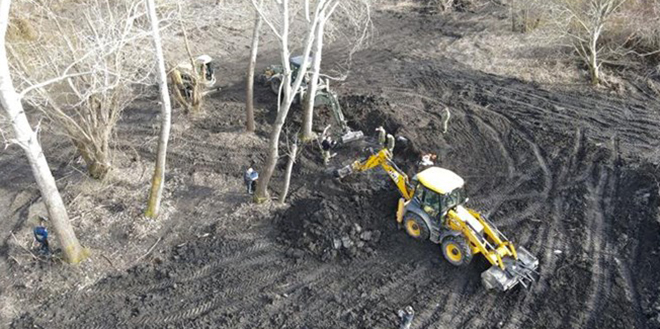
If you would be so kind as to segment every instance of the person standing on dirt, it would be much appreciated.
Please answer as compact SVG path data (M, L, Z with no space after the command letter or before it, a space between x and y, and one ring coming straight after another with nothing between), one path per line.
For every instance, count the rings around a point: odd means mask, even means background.
M397 314L401 320L400 329L409 329L411 326L414 315L414 310L412 306L408 306L404 309L398 311Z
M39 253L47 257L50 253L48 238L48 231L45 226L46 218L40 216L40 221L39 225L34 228L33 232L36 240L40 245Z
M329 133L330 124L324 130L321 136L322 140L320 144L324 165L328 165L331 158L337 155L331 152L337 145L337 141L334 141Z
M418 163L419 168L418 172L420 172L430 167L435 165L435 162L438 156L432 153L428 153L423 155L422 155L421 159Z
M378 140L379 146L385 146L386 144L386 136L387 134L385 130L381 125L374 130L377 132L378 136Z
M259 175L257 171L252 168L254 165L254 161L252 161L250 166L246 171L244 175L244 182L246 186L248 194L252 195L256 189L257 182Z
M329 136L328 136L323 139L321 146L323 157L324 165L328 165L331 158L337 155L335 154L337 153L332 153L331 150L337 145L337 141L335 141Z

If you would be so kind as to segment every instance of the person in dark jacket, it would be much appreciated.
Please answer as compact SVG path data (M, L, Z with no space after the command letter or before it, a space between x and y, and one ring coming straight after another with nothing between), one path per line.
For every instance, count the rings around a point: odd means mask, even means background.
M322 136L321 135L322 140L320 144L324 165L328 165L329 162L332 157L336 156L336 153L330 152L337 146L338 142L332 139L329 133L330 124L324 130Z
M40 221L39 225L34 228L33 232L36 240L40 245L39 252L44 255L49 255L50 253L48 238L48 231L45 226L46 218L40 216Z

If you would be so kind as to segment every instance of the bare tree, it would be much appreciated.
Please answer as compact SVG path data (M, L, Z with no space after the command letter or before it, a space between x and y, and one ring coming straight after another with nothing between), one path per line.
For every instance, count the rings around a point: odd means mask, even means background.
M601 39L608 24L613 16L627 0L556 0L560 10L557 16L560 20L560 27L565 34L569 37L576 52L589 69L590 79L592 84L596 85L601 82L601 76L600 69L603 62L602 55L607 48L602 44Z
M371 26L370 0L346 1L339 1L325 0L326 4L321 16L314 40L311 74L305 92L302 127L302 140L306 142L315 138L312 131L314 110L318 88L328 88L329 80L345 80L350 70L352 55L366 45ZM331 42L338 39L352 46L345 55L345 61L339 64L344 71L337 77L332 78L320 72L322 60L323 47L326 42Z
M263 171L263 176L259 179L255 196L256 202L263 202L269 199L269 194L267 189L275 169L279 155L279 141L282 129L289 111L294 100L296 92L300 87L305 76L309 62L309 55L311 51L315 33L320 17L322 7L317 4L311 23L311 28L307 31L302 53L303 59L294 81L291 85L292 73L290 64L289 37L290 11L289 4L289 0L282 0L279 4L279 8L281 16L279 32L272 22L268 20L264 13L262 8L256 3L256 0L252 0L252 4L263 18L265 22L280 41L280 54L283 70L283 77L278 98L278 113L271 131L268 149L266 165Z
M278 201L283 204L285 201L288 194L293 166L296 160L298 153L299 143L296 135L293 138L293 142L287 143L288 149L288 159L285 171L284 185L280 194Z
M148 73L153 64L152 56L145 56L144 51L149 33L139 26L145 14L139 8L141 3L127 0L75 1L61 7L51 7L59 4L30 2L27 14L34 18L28 21L38 22L39 35L34 41L20 40L10 44L11 63L19 78L20 84L26 88L21 95L25 101L41 111L72 141L87 165L89 174L95 178L103 178L111 167L110 144L114 128L122 112L140 93L138 87L148 83ZM38 81L49 82L44 85Z
M81 246L70 224L67 212L39 142L38 138L39 126L33 130L29 123L19 96L14 87L10 74L7 58L5 39L9 18L9 11L12 0L0 0L0 102L13 128L15 139L11 141L18 145L24 150L29 162L35 179L39 188L67 262L75 264L83 260L89 252Z
M255 23L253 31L250 58L247 71L246 94L246 128L248 132L255 132L254 113L254 98L253 94L254 90L254 74L258 50L260 31L264 21L258 11L255 11ZM259 7L263 7L263 0L260 0Z
M323 9L322 10L317 24L314 42L312 65L312 74L306 94L303 114L302 131L302 137L303 143L314 139L315 137L312 131L314 105L319 81L321 63L322 59L323 39L326 23L337 7L340 2L337 0L318 0Z
M171 69L169 73L174 98L183 109L185 113L199 113L203 102L204 90L204 79L206 72L200 72L198 68L199 63L196 63L192 53L185 26L180 16L179 23L185 46L188 57L189 63L181 63ZM207 68L202 64L202 71ZM181 8L179 8L179 15L181 12Z
M157 159L152 180L152 184L147 209L145 215L151 218L157 217L160 211L160 206L164 182L167 148L171 124L171 105L167 83L167 75L158 25L158 19L154 0L146 0L147 8L153 35L153 42L155 50L155 57L157 64L157 75L160 92L161 104L161 129L159 138Z

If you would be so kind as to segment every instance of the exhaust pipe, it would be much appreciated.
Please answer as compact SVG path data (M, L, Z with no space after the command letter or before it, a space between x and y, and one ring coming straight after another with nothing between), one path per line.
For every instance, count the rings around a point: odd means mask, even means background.
M539 265L539 260L523 247L517 249L518 260L511 257L502 258L505 268L503 271L497 264L492 266L481 274L482 284L488 290L492 289L503 292L511 289L520 284L526 288L538 280L538 272L536 271Z

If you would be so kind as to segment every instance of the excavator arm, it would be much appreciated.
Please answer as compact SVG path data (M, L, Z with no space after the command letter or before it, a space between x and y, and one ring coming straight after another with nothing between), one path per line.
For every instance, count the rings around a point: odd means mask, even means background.
M339 169L335 172L335 176L341 178L345 177L354 172L363 172L377 167L381 167L385 171L395 184L402 195L406 200L411 200L414 190L409 185L409 177L391 160L392 156L391 152L388 148L384 148L372 155L363 161L356 161L351 164Z
M342 134L340 138L341 143L344 144L355 141L360 140L364 138L364 133L358 130L354 131L349 127L335 93L327 88L324 90L317 91L315 98L315 106L324 105L328 105L331 109L334 119L334 120L341 130Z

